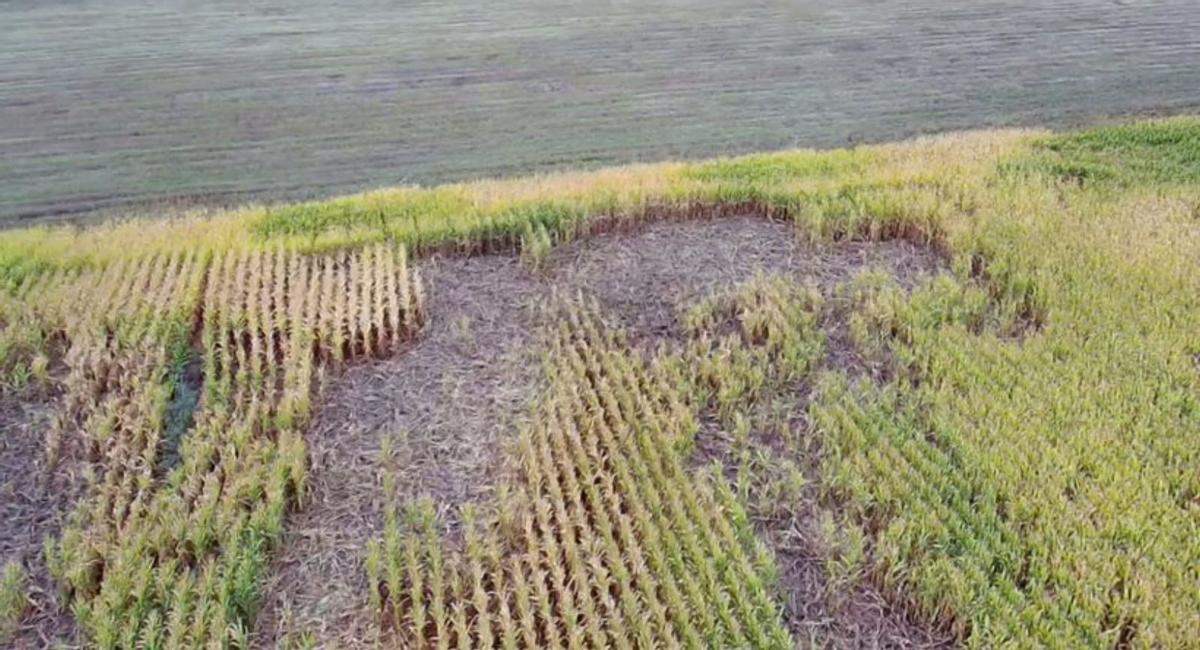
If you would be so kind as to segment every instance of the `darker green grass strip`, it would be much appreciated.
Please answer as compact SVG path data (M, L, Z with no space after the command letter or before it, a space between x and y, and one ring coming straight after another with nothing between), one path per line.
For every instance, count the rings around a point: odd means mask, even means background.
M1031 153L1001 166L1001 174L1042 175L1083 185L1127 187L1153 185L1200 183L1200 118L1189 117L1102 127L1048 137L1036 143Z

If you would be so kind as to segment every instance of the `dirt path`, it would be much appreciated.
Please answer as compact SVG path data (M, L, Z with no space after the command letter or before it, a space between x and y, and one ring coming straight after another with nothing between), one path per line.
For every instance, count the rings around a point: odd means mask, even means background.
M1102 116L1200 107L1200 18L1194 0L898 0L768 0L752 3L723 0L581 3L517 0L502 3L360 0L335 3L213 0L209 2L12 0L4 3L0 47L0 221L49 219L96 209L126 210L150 202L162 212L180 203L237 203L252 199L295 199L405 182L427 183L535 170L795 146L830 146L894 139L921 132L1009 124L1068 125Z
M764 272L784 274L829 290L864 268L883 268L907 283L938 267L930 253L905 242L811 247L795 243L790 226L749 218L657 223L637 233L605 235L554 249L545 273L533 276L510 257L434 260L424 267L430 283L430 326L420 342L391 359L354 368L334 383L309 440L313 458L311 500L289 523L287 540L266 587L267 597L255 636L259 648L276 646L285 630L311 632L319 647L363 647L372 643L374 626L366 606L366 579L362 564L365 541L382 531L384 505L383 475L390 475L400 502L430 495L446 517L452 539L456 507L467 502L486 503L504 468L505 445L513 436L538 380L535 333L539 318L534 307L555 292L592 296L637 339L650 345L678 336L677 305ZM799 635L815 628L844 647L924 647L938 644L937 635L912 623L865 585L850 589L835 612L823 596L822 559L812 521L802 521L797 534L774 539L784 583L797 588L787 606L789 626ZM380 454L388 437L391 456Z

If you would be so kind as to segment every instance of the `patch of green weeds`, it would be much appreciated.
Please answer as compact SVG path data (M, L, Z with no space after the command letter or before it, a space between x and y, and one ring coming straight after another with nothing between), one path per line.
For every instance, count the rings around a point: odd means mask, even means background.
M1042 175L1083 185L1114 185L1120 187L1162 184L1186 184L1200 181L1200 118L1176 118L1102 127L1047 137L1037 142L1029 153L1001 165L1001 174L1011 176Z

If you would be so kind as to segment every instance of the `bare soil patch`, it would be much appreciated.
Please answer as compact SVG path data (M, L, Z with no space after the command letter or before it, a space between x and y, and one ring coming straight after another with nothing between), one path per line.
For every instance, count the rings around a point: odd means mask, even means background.
M43 391L19 401L11 396L0 399L0 566L10 561L22 562L26 575L26 587L30 605L22 619L13 647L28 648L74 645L78 643L76 626L69 611L63 611L57 598L57 592L45 565L43 550L44 538L58 535L66 516L79 495L82 481L74 469L78 466L67 458L60 459L56 470L48 475L45 460L44 433L51 424L56 400L55 391Z
M540 317L535 307L556 293L591 296L630 333L635 344L649 348L678 339L683 334L676 320L680 306L711 292L752 278L757 273L784 274L828 291L866 267L892 272L908 287L920 275L939 268L934 254L908 242L852 243L817 247L796 242L791 226L754 217L720 219L658 222L632 233L602 235L556 247L542 273L529 273L514 257L432 258L421 269L429 284L429 326L420 340L391 359L352 368L333 381L308 439L312 458L311 489L304 508L290 519L288 536L275 564L254 639L262 647L274 646L289 633L308 632L319 646L365 646L375 640L375 625L366 603L366 578L362 565L365 542L382 531L385 504L383 474L390 474L400 502L431 496L441 512L452 544L457 536L457 506L470 502L485 504L504 471L505 446L512 438L539 381L536 332ZM789 624L800 640L815 627L841 647L923 647L937 645L936 635L907 620L866 584L845 585L836 606L826 597L822 558L814 517L788 523L760 521L760 533L778 554L783 586L792 594L786 608ZM710 458L720 458L723 434L709 423L697 444ZM804 395L797 395L794 402L799 427ZM851 350L828 356L841 364ZM391 456L380 458L388 437Z
M939 264L932 252L906 241L856 242L817 246L797 242L792 226L756 217L742 217L655 223L634 234L611 234L582 240L554 249L546 281L569 291L581 291L599 300L607 313L618 315L634 335L655 339L676 339L683 335L676 320L679 307L719 289L749 280L757 273L782 274L816 286L826 292L865 268L878 268L894 274L906 288L920 275L935 270Z
M534 329L528 305L544 291L540 283L524 271L515 257L488 257L431 259L420 267L428 288L430 321L418 342L390 359L352 368L332 384L308 438L312 463L310 493L304 507L289 523L290 532L266 589L265 608L258 622L256 639L264 647L273 647L287 630L309 630L323 645L359 645L371 640L375 627L366 609L367 581L361 565L365 541L381 534L385 504L381 472L389 471L401 502L427 495L435 500L454 536L459 505L486 501L505 456L501 448L507 434L513 431L537 379L538 362L529 357ZM381 459L385 438L391 438L392 458Z

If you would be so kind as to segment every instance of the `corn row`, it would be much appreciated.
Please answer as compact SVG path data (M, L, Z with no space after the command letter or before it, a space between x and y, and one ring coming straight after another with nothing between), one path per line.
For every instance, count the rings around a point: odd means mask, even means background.
M409 594L383 604L380 620L416 647L441 645L448 627L455 645L474 647L627 648L792 647L772 591L773 566L733 495L706 485L713 479L689 476L682 470L676 444L695 417L676 418L687 404L638 357L629 351L622 335L603 328L587 310L574 307L551 334L548 373L551 385L536 406L532 422L521 430L516 451L520 476L513 496L502 499L496 518L481 523L472 507L463 511L467 529L466 553L449 573L464 576L461 584L446 591L447 605L433 618L445 624L424 625L432 565L417 572L394 572L406 584L386 587L386 592ZM399 565L417 556L386 555L414 530L385 530L382 562ZM504 535L504 526L515 526L515 536ZM435 547L439 541L425 538L421 544ZM375 570L376 580L383 580L387 570ZM387 622L397 611L401 613L395 624Z
M99 648L146 647L246 646L245 635L257 604L259 580L281 533L284 511L304 493L307 453L299 430L310 417L314 381L322 365L390 351L395 341L407 341L423 319L412 302L395 303L400 315L395 321L374 322L386 312L365 307L397 300L378 294L401 279L375 281L382 269L411 282L403 263L382 264L399 255L382 245L365 253L313 259L278 250L205 256L190 254L160 255L132 265L96 272L90 280L71 280L79 286L112 295L110 306L96 312L99 323L72 327L66 407L47 448L58 449L72 429L77 429L98 473L87 497L81 501L60 541L47 550L51 570L63 584L91 644ZM169 403L184 389L183 366L192 358L203 370L205 385L190 428L169 456L164 454ZM321 293L336 286L357 288L355 296ZM320 297L332 297L334 318ZM410 323L402 332L393 322Z

